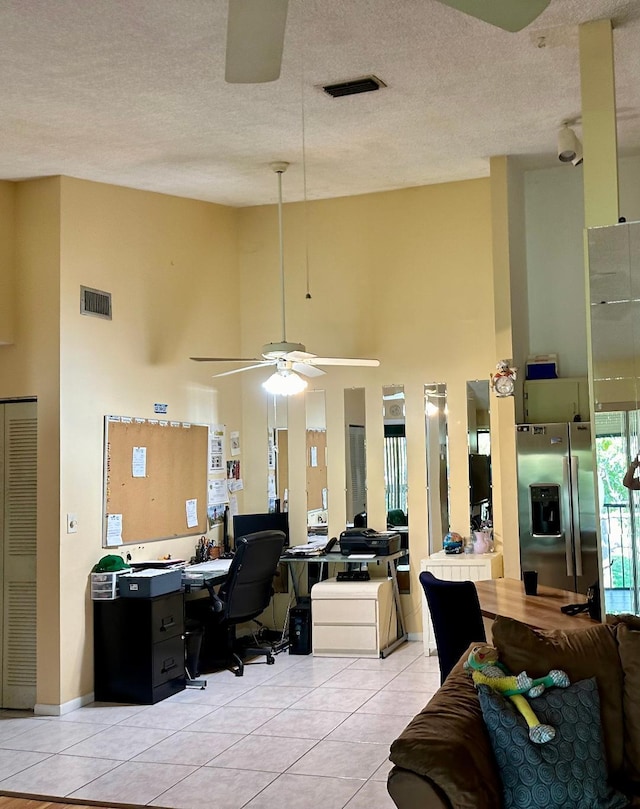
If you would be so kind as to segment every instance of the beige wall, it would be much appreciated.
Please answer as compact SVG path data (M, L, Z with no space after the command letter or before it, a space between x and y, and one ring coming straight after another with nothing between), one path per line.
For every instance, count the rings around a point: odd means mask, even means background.
M0 345L13 342L14 336L15 275L15 184L7 181L0 181Z
M37 572L38 582L37 605L38 683L52 695L58 694L60 685L60 636L59 613L60 565L58 528L60 467L59 456L59 252L59 179L53 178L15 185L13 191L14 200L15 295L13 309L14 341L12 345L0 346L0 398L38 397L38 503Z
M232 382L223 402L218 400L211 379L211 366L193 364L188 357L236 353L239 310L236 264L236 211L206 203L63 178L62 183L61 262L61 450L60 521L61 558L65 560L65 578L61 596L62 646L66 650L62 666L62 702L92 690L91 604L86 598L87 572L103 552L100 543L102 520L102 420L105 413L152 417L154 402L168 403L168 418L199 423L226 422L230 430L240 427L237 386ZM81 284L113 293L113 321L79 315L79 289ZM133 558L149 558L168 552L190 558L196 540L191 538L131 547ZM78 532L69 536L65 532L66 512L78 514Z
M215 366L191 364L189 355L259 355L263 342L281 339L276 214L274 206L236 210L205 203L64 178L25 182L0 191L1 206L16 193L16 345L0 347L0 397L36 395L39 403L38 600L38 703L56 705L89 693L93 686L91 610L87 586L87 572L101 555L103 415L111 413L152 417L154 401L168 403L170 419L227 424L228 430L241 429L245 512L266 507L267 418L261 371L212 381ZM428 553L423 387L430 381L448 385L451 501L451 528L468 534L466 380L485 378L495 364L490 183L487 179L341 199L285 206L288 339L304 342L310 350L323 355L379 357L379 369L333 368L313 386L326 391L330 534L338 534L345 524L344 388L358 386L366 390L368 511L371 524L383 527L385 515L382 469L382 386L396 383L405 386L413 592L404 598L410 632L420 632L420 598L416 577L420 559ZM304 396L289 404L292 494L305 492ZM113 321L79 316L80 284L113 293ZM135 559L168 553L190 556L195 541L188 539L130 547ZM305 536L306 504L301 496L290 511L294 538ZM307 219L312 300L304 300ZM66 534L66 512L78 514L78 533Z
M346 523L344 481L344 388L366 388L368 513L371 526L385 527L384 484L382 473L382 386L404 384L406 397L409 480L409 504L413 591L406 603L410 632L420 631L420 600L416 578L420 560L428 553L425 467L424 383L445 382L448 388L451 503L451 528L469 534L466 380L486 378L496 362L494 337L490 181L479 180L355 197L306 203L312 300L305 300L305 212L303 203L284 205L287 339L304 343L308 350L321 355L378 357L382 363L379 369L333 368L310 385L326 391L330 535L338 535ZM266 340L280 340L277 224L273 206L240 210L240 263L243 307L242 340L245 355L253 355ZM268 374L257 371L243 382L248 395L243 401L245 430L258 423L250 448L249 467L266 469L266 400L258 383ZM266 472L248 478L247 496L253 503L265 502ZM291 512L292 535L301 541L306 532L306 513L303 507ZM304 480L304 452L290 459L289 480ZM303 398L290 403L290 415L303 407ZM296 424L304 430L305 419L296 415Z
M225 422L230 430L241 428L237 383L229 383L220 402L211 381L211 366L193 364L187 357L238 352L239 290L236 268L236 211L221 206L64 178L17 184L16 234L17 277L15 346L0 347L0 397L37 396L39 423L38 570L38 703L57 705L93 691L91 604L88 597L88 571L105 552L101 546L102 498L103 416L110 413L152 417L154 401L169 404L169 418L202 423ZM113 321L79 315L81 283L113 293ZM155 557L163 553L192 556L195 538L130 547L134 559ZM77 513L78 533L66 534L66 512Z

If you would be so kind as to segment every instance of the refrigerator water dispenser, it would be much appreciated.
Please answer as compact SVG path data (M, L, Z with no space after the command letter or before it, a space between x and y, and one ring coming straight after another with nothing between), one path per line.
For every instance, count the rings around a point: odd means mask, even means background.
M560 513L560 487L556 485L542 484L535 484L530 486L531 526L531 532L533 536L561 536Z

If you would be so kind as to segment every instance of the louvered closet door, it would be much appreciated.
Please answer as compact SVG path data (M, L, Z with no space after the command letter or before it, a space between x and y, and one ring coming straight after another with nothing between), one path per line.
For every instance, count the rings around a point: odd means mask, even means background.
M3 594L1 605L2 678L1 705L6 708L33 708L36 698L36 509L37 487L37 423L35 402L0 404L0 438L4 444L0 448L0 514L4 516L0 523L0 546L2 550L2 572Z

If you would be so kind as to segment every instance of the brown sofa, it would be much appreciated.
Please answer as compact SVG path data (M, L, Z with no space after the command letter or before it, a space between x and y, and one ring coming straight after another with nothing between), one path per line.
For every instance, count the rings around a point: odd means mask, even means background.
M607 623L572 632L539 632L511 619L498 617L493 626L493 642L506 666L513 672L526 671L532 677L542 676L554 668L565 669L572 682L595 676L598 688L603 737L610 783L629 797L631 806L640 806L640 617L620 616ZM476 692L469 675L463 668L461 660L420 714L415 717L391 746L390 758L394 765L388 777L388 792L399 809L499 809L502 805L502 786Z

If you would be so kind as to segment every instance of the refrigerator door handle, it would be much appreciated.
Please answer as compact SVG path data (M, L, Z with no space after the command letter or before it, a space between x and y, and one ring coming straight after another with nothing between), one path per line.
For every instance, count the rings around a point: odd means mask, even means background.
M575 559L576 576L583 576L582 562L581 533L578 490L578 457L571 455L570 460L572 527L574 543Z
M573 549L573 540L572 533L573 525L572 512L570 502L570 483L569 458L563 457L563 488L562 495L564 510L564 524L566 569L567 576L574 576Z

